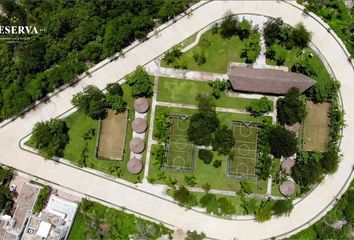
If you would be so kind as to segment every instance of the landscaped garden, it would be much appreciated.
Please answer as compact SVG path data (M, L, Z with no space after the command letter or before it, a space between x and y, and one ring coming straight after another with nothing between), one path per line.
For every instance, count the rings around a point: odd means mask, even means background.
M219 24L217 23L213 25L211 29L204 33L201 37L197 45L183 54L176 48L172 50L168 57L163 60L161 64L165 67L175 67L184 69L220 73L226 73L229 62L254 62L260 51L259 40L260 42L260 36L258 30L253 28L250 22L245 19L238 19L232 16L232 13L227 13L223 21Z
M127 213L123 211L110 208L98 203L84 199L81 203L69 235L68 238L73 240L82 239L153 239L157 239L162 236L166 236L168 239L172 239L172 231L168 229L161 224L157 224L152 222Z

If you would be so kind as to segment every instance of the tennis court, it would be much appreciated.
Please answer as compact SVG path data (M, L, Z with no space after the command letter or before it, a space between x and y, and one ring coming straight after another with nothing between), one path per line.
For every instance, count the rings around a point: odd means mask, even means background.
M187 135L187 131L189 123L188 117L186 116L171 115L170 118L171 123L170 128L170 137L169 142L167 146L166 153L166 159L164 165L164 170L168 170L182 172L194 172L194 145L188 141Z
M232 126L233 133L235 140L235 144L233 149L234 157L228 161L228 175L239 178L256 178L257 149L258 126L253 123L247 122L234 122Z

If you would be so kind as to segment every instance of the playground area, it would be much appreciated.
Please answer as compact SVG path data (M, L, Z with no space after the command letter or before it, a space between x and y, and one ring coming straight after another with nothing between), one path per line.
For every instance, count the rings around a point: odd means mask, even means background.
M188 116L171 115L170 118L171 123L170 128L170 138L166 148L166 154L164 166L164 170L168 171L185 172L194 172L194 145L188 141L187 135L187 131L189 123Z
M252 179L256 178L256 174L257 154L257 147L258 127L254 123L248 122L234 122L232 126L233 133L235 140L235 144L233 149L234 153L233 158L228 160L228 176L244 179Z
M99 158L113 160L121 160L123 159L125 143L126 132L127 124L128 110L121 113L116 113L112 110L110 108L107 112L107 116L101 121L99 131L99 136L97 148L97 157Z

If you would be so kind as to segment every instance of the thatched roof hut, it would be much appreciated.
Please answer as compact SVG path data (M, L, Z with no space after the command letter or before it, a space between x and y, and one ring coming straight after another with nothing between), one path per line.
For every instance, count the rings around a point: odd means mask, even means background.
M133 120L132 125L133 130L137 133L144 133L146 131L147 127L147 123L145 119L141 118L137 118Z
M145 148L145 144L144 140L138 137L133 138L130 142L130 150L134 153L138 153L136 154L143 152Z
M283 182L279 187L280 192L285 196L290 196L294 194L295 192L295 190L296 186L294 182L292 181L286 180L288 181Z
M258 69L247 67L236 67L231 67L227 74L229 78L230 82L232 86L235 91L248 92L252 92L270 94L283 95L287 93L289 89L294 87L298 89L302 93L312 86L317 82L309 77L303 74L299 73L288 72L280 70L264 69Z
M281 168L284 173L289 175L291 174L291 170L292 168L295 164L295 160L290 158L286 158L288 159L283 160L281 164Z
M291 132L296 134L299 130L301 126L299 122L295 123L293 125L289 125L285 124L284 127L285 129Z
M137 112L142 113L144 113L148 111L149 107L149 103L147 99L145 98L139 98L134 101L134 108Z
M130 159L127 164L127 168L129 172L133 174L137 174L141 172L143 167L143 166L142 162L138 159L134 157Z

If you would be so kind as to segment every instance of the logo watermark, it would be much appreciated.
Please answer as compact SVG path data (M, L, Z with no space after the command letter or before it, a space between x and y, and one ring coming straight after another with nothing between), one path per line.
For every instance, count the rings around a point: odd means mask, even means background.
M40 34L41 33L45 32L45 29L39 28L35 26L4 26L0 25L0 42L1 40L5 41L9 41L10 43L15 42L20 42L25 40L29 40L31 36Z

